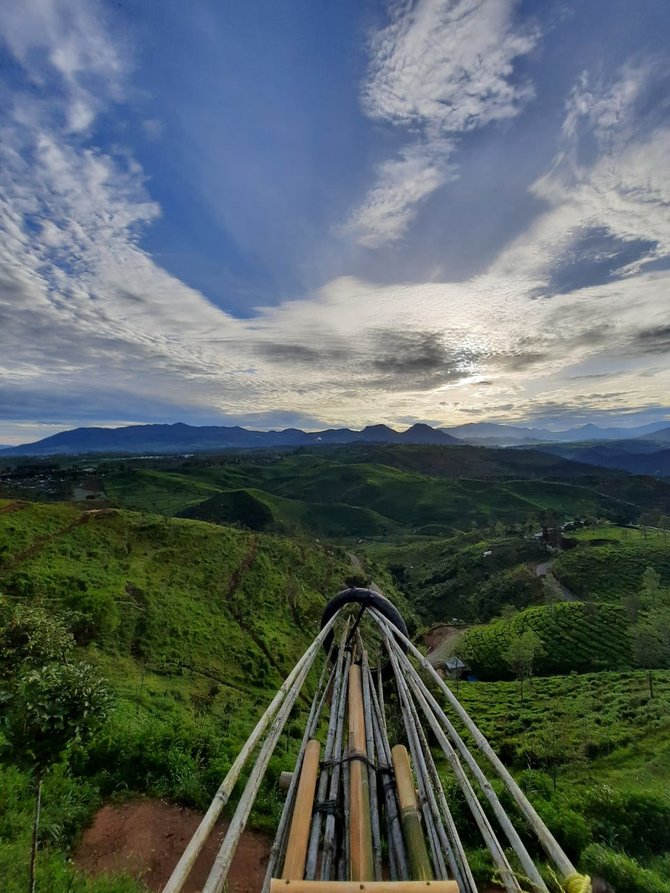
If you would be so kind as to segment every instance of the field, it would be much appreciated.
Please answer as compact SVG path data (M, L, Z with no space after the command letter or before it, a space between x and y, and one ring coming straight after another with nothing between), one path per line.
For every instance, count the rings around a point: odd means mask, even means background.
M66 853L100 802L127 792L142 792L203 808L264 706L315 632L325 602L353 572L377 583L398 605L412 628L458 618L472 624L457 646L482 681L511 676L503 655L511 636L528 626L536 631L545 647L522 697L517 681L460 682L459 695L574 858L628 890L670 893L670 841L655 829L668 826L670 670L654 670L654 697L650 700L646 673L634 670L627 617L620 601L639 586L642 573L651 565L670 583L670 548L662 532L616 527L611 520L634 520L653 503L665 505L666 485L643 481L638 496L616 482L550 456L534 465L533 452L502 456L500 451L401 448L365 448L211 460L109 461L96 468L108 498L98 509L73 504L0 501L0 593L12 603L36 603L67 619L81 652L109 681L116 704L105 732L54 770L46 783L42 862L44 893L128 893L139 888L130 880L88 881L73 874ZM9 878L8 893L20 893L30 833L31 795L29 779L14 767L0 764L0 874ZM281 802L274 781L290 765L302 727L297 715L284 733L252 819L255 827L274 827ZM607 522L569 534L577 547L556 556L533 536L542 520L567 518L586 505ZM586 601L550 604L534 567L552 560L555 576ZM468 820L454 792L453 807L468 836ZM456 459L469 475L458 477ZM529 476L518 476L524 461Z
M627 669L634 665L628 619L623 608L618 605L565 602L557 604L528 608L508 619L499 619L487 625L468 629L457 642L458 653L479 677L486 679L508 678L513 675L505 659L510 641L529 627L541 640L544 652L535 659L534 671L539 675L591 672L604 669Z

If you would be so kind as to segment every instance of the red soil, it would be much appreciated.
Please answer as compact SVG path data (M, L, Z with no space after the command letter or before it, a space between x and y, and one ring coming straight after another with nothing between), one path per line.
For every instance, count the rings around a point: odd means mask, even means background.
M142 880L149 890L159 893L200 821L201 815L191 810L161 801L141 799L118 805L106 805L97 813L92 825L86 831L73 857L76 865L88 874L125 873ZM230 871L227 890L231 893L257 893L261 890L268 857L272 842L265 834L248 831L243 835ZM198 893L203 887L225 831L227 822L216 825L184 888L184 893Z

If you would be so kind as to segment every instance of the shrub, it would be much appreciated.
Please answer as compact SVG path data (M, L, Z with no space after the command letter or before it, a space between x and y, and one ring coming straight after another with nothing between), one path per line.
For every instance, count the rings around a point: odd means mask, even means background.
M657 873L642 867L633 859L599 844L592 844L583 851L580 863L582 870L594 875L601 877L613 886L617 893L633 893L670 893L670 884L662 879Z

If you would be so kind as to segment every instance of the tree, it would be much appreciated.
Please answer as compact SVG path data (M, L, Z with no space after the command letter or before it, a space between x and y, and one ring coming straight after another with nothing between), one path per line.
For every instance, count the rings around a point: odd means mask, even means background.
M518 633L513 636L505 653L504 658L519 680L521 693L521 703L524 704L524 680L531 678L536 658L545 653L541 638L530 628L526 628L522 633Z
M38 667L51 662L64 662L74 647L74 637L62 621L48 614L40 607L24 604L12 605L7 599L0 597L0 683L17 677L25 667Z
M662 606L650 611L635 624L632 630L633 656L637 665L647 670L650 698L654 698L653 681L653 670L670 665L670 609Z
M651 567L647 567L642 576L641 585L640 596L643 607L649 610L658 607L662 600L661 579L659 574Z
M5 707L2 725L5 740L2 747L5 757L33 774L35 801L30 867L29 893L35 890L35 870L41 806L42 784L44 773L61 758L68 747L86 738L106 715L109 700L105 685L88 664L69 661L74 645L73 636L59 619L49 616L42 608L23 605L12 606L7 600L0 599L0 702Z

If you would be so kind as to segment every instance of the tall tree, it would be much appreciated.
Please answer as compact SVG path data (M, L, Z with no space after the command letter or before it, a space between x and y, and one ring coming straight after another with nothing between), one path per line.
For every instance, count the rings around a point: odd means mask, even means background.
M540 638L529 626L523 632L514 634L509 643L504 658L520 683L521 703L524 704L524 681L531 678L536 659L546 652Z
M29 878L29 892L34 893L43 777L50 767L61 758L68 747L90 735L106 715L109 699L105 685L90 666L79 661L69 662L74 641L64 624L38 607L12 606L5 600L0 600L0 701L6 707L1 727L4 735L3 755L18 766L30 772L34 781L35 800Z

